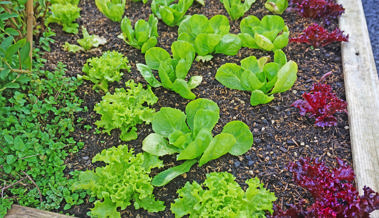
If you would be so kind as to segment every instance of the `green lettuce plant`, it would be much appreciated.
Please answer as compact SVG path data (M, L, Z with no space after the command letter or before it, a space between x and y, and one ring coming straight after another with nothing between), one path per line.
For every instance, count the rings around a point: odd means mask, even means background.
M182 217L188 214L190 218L195 217L259 217L263 218L266 217L266 211L273 213L273 203L276 199L275 194L264 188L264 187L257 177L245 181L248 186L245 192L236 181L234 176L232 174L225 172L213 172L206 175L206 179L202 185L198 184L195 180L192 184L187 182L184 187L177 191L179 198L175 200L175 202L171 204L171 210L175 215L175 217Z
M77 40L77 41L80 46L68 43L66 41L63 47L66 51L75 53L81 51L86 51L92 49L90 48L98 47L98 46L106 44L107 40L104 38L94 34L92 35L89 34L87 30L84 26L82 26L82 30L83 38Z
M95 206L91 210L90 215L93 217L108 217L117 218L122 217L117 210L119 207L122 211L134 201L134 207L137 209L142 208L150 212L156 212L164 210L165 207L162 201L156 201L153 192L154 187L151 184L151 179L149 176L151 169L157 167L162 167L162 162L156 157L146 153L134 155L132 149L128 151L128 145L121 145L107 149L96 155L91 162L101 161L107 164L103 167L98 167L94 170L88 170L84 172L80 172L78 181L72 185L72 190L77 190L82 189L89 190L90 194L98 199L94 204Z
M111 20L115 22L120 22L124 13L126 4L126 0L95 0L95 3L97 7L100 11L102 13Z
M122 54L116 51L107 51L100 57L96 57L88 59L85 65L83 66L82 71L88 75L81 76L83 75L78 75L78 79L84 79L92 81L94 84L93 89L99 88L105 92L109 91L108 90L108 82L120 81L123 73L119 70L124 69L130 72L130 68L128 58L123 56Z
M178 40L182 40L191 43L194 47L197 54L202 57L199 58L215 53L221 53L227 55L236 55L241 47L241 40L237 35L229 33L230 28L229 21L227 17L222 15L217 15L208 20L207 16L195 14L191 16L186 19L179 25L178 34Z
M186 160L181 165L170 168L160 173L153 178L152 184L156 186L163 186L176 177L190 170L191 166L198 162L200 167L201 166L212 160L216 159L227 153L234 155L240 155L248 151L251 147L253 143L253 136L246 124L240 121L232 121L226 124L220 134L213 136L212 131L219 119L219 108L216 103L208 99L201 98L188 103L185 110L186 114L177 109L166 107L162 107L160 111L155 114L152 121L152 127L154 132L146 137L143 141L142 149L147 152L153 155L160 156L177 153L177 160Z
M243 16L245 12L246 12L250 9L251 5L257 0L246 0L243 2L240 1L242 0L220 0L223 4L228 13L232 19L233 20L234 20L238 19Z
M285 25L283 18L277 15L266 15L260 21L256 16L251 15L241 20L240 26L241 32L238 36L239 36L242 42L242 46L255 49L260 49L268 51L271 51L284 48L288 43L289 31L287 25Z
M193 99L197 96L190 90L196 88L202 81L202 76L192 76L187 83L185 79L191 66L195 56L195 51L193 47L190 43L183 41L176 41L171 45L172 59L168 52L162 48L156 47L151 48L146 52L145 57L146 65L142 64L137 64L137 68L145 79L151 86L156 87L162 86L177 93L187 99ZM157 80L154 75L152 70L157 70L160 81Z
M241 66L233 63L227 63L223 65L218 69L215 78L221 83L228 88L246 91L251 91L251 97L250 102L252 106L254 106L271 102L274 98L273 94L283 92L289 90L293 85L297 78L297 72L298 68L296 63L293 61L287 61L286 57L283 51L279 50L275 50L274 58L274 62L266 63L270 59L267 57L263 57L257 60L255 56L251 56L241 60Z
M288 0L267 0L267 2L265 4L265 8L267 9L271 12L275 14L281 14L287 9L288 5Z
M129 141L138 138L136 124L150 123L155 112L155 110L148 107L156 103L158 99L149 87L145 90L140 83L138 85L133 82L133 80L129 80L124 85L129 88L126 90L122 88L116 88L114 94L107 93L103 98L101 102L95 105L94 110L99 114L101 114L101 120L95 122L99 128L104 128L103 132L110 134L111 130L116 129L121 129L120 139L124 141Z
M79 25L80 24L74 23L76 19L80 17L80 7L79 9L77 5L66 3L68 4L54 4L50 5L51 13L47 18L45 21L45 25L47 26L51 23L56 23L62 26L63 31L70 33L77 34Z
M143 54L149 49L153 47L157 44L157 37L159 36L157 30L158 19L151 14L147 23L144 19L141 19L136 22L133 30L130 19L125 16L121 22L122 37L126 43L130 45L135 48L140 49Z
M175 4L171 4L175 1L173 0L153 0L151 4L151 9L154 14L166 24L171 27L179 25L188 9L192 6L193 2L193 0L180 0Z

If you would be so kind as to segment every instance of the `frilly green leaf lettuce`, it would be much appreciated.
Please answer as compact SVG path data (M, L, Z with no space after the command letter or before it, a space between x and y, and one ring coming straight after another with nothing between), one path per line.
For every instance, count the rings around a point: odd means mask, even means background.
M116 208L125 209L133 200L135 209L143 208L151 212L163 211L165 207L162 201L155 201L153 194L153 188L149 174L151 169L155 167L162 167L162 162L155 156L148 156L141 154L133 155L133 150L128 151L128 146L121 144L118 148L114 147L104 150L93 158L92 162L102 161L107 164L103 167L99 167L94 170L79 173L79 180L72 185L72 190L84 189L89 191L91 196L95 196L98 200L94 203L95 207L91 211L91 216L102 217L121 217Z
M175 217L182 217L186 215L190 217L265 217L266 211L272 213L273 203L276 199L274 193L270 192L263 187L258 178L254 178L246 181L246 184L249 186L245 193L241 188L238 183L234 181L235 178L232 174L225 172L218 173L215 172L207 174L204 183L200 186L195 180L192 184L187 182L184 187L178 190L179 198L175 200L175 202L171 204L171 210L175 215Z

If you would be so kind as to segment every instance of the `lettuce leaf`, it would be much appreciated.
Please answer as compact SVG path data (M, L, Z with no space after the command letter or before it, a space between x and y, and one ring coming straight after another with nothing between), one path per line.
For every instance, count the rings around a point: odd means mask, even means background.
M171 204L171 210L175 215L175 217L181 217L188 215L191 217L265 217L266 210L272 214L273 203L276 199L274 193L270 192L263 187L258 178L254 178L246 181L248 188L245 193L236 181L235 183L235 178L232 174L225 172L218 173L214 171L213 173L207 174L204 182L201 186L195 180L192 184L187 182L184 187L177 191L179 198L174 200L176 201Z

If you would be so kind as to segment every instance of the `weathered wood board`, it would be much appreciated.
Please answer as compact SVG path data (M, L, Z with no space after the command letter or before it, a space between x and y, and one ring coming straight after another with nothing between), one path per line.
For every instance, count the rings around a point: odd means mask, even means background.
M7 218L73 218L70 216L68 216L51 212L45 211L27 207L25 207L17 205L12 205L12 207L8 212L8 214L4 217Z
M373 55L361 0L339 0L337 1L345 7L345 12L340 19L340 28L350 35L348 43L342 43L342 56L346 96L348 104L348 112L350 128L350 135L354 169L356 176L356 183L361 194L365 185L370 187L377 192L379 191L379 81ZM379 211L375 211L370 217L379 217Z

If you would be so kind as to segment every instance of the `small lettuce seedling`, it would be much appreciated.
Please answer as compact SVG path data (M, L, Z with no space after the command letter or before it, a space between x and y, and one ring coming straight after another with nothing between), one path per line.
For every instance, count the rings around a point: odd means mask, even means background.
M347 113L346 106L347 108L347 103L337 97L335 93L332 93L332 89L330 85L319 82L313 85L309 93L305 92L302 96L305 100L298 100L294 102L291 106L295 107L300 109L300 115L304 116L308 114L309 118L315 117L315 125L320 127L331 126L337 126L337 118L333 116L338 112L343 112Z
M51 23L56 23L62 26L62 30L68 33L78 34L78 30L79 24L75 23L74 23L76 19L80 17L80 7L79 9L77 5L66 3L68 4L52 4L50 7L51 11L51 15L48 16L45 22L46 27L47 26Z
M255 49L260 49L268 51L271 51L284 48L288 43L289 31L287 25L285 25L284 20L280 16L274 15L266 15L260 21L256 16L251 15L241 20L240 26L241 32L238 36L240 37L242 42L242 46Z
M157 44L157 37L159 36L157 30L158 19L151 14L147 23L145 20L141 19L136 22L133 30L130 19L125 16L121 22L122 37L126 43L137 49L140 49L143 54L149 49L153 47Z
M165 209L164 202L155 200L153 192L154 187L151 184L151 179L149 176L152 168L162 167L163 163L156 157L146 153L134 155L132 149L128 150L128 145L121 145L107 149L96 155L92 160L93 163L99 161L106 163L104 167L98 167L94 170L88 170L80 173L78 181L73 184L71 190L88 190L91 196L99 199L94 202L95 207L91 209L90 215L93 217L105 217L120 218L121 216L117 209L123 210L131 204L133 200L135 209L142 208L150 212L157 212Z
M310 45L316 48L318 47L322 47L334 42L340 42L344 41L347 42L348 40L348 35L346 36L343 35L343 31L337 28L332 32L329 32L321 26L315 23L313 23L304 30L303 31L300 35L300 36L293 38L290 39L290 42L305 43Z
M215 53L221 53L227 55L236 55L241 47L241 39L237 35L229 33L230 28L229 21L227 17L222 15L217 15L208 20L207 16L197 14L190 16L186 19L179 25L178 34L178 40L182 40L186 41L190 43L194 46L196 53L200 56L207 56L209 60L209 55Z
M297 78L297 72L298 68L296 63L292 61L287 62L284 52L280 50L275 50L274 61L275 62L267 63L269 57L263 57L257 60L255 56L251 56L241 60L241 66L233 63L227 63L221 66L218 70L215 77L220 83L229 88L245 91L251 91L251 97L250 102L252 106L269 103L274 99L273 94L283 92L289 90L293 85Z
M79 75L78 76L79 79L91 80L94 84L93 89L99 88L105 92L108 92L108 82L120 81L123 74L120 70L125 69L130 73L130 68L128 58L124 56L116 51L107 51L100 57L96 57L88 59L85 65L83 66L82 71L87 74L83 76Z
M243 2L240 1L242 0L220 0L223 4L225 8L230 16L232 20L234 20L238 19L243 16L245 12L246 12L250 9L251 5L257 0L247 0Z
M100 12L102 13L111 20L115 22L120 22L124 13L126 4L126 0L95 0L95 3Z
M275 207L274 217L363 217L369 217L369 214L374 211L379 209L379 194L368 187L363 187L364 193L361 197L355 187L354 180L355 176L353 170L348 164L344 163L341 159L337 159L339 167L331 169L318 159L301 158L299 161L291 163L288 167L293 176L295 182L300 186L308 190L314 199L312 205L306 205L306 201L302 200L296 205L290 205L290 209L284 211L280 208L276 206Z
M154 14L166 24L171 27L179 25L188 9L192 6L193 2L193 0L179 0L177 4L171 4L176 0L153 0L151 4L151 9Z
M104 38L94 34L92 35L89 34L87 30L83 25L82 27L82 31L83 37L82 39L78 39L77 41L80 46L68 43L68 42L65 43L63 47L66 51L75 53L81 51L86 51L91 49L92 48L100 46L98 45L102 45L106 44L107 40Z
M103 132L110 134L113 129L121 129L120 139L124 141L129 141L138 138L136 125L144 123L149 124L151 121L155 110L148 107L156 103L158 99L149 87L145 90L140 83L138 85L133 82L133 80L129 80L124 84L128 89L126 90L122 88L115 90L114 94L107 93L103 98L101 102L95 105L94 110L101 115L101 120L95 122L99 128L104 128Z
M175 215L175 217L182 217L186 215L190 217L266 217L266 210L272 214L273 210L273 203L276 199L275 194L264 188L257 177L245 181L248 186L245 192L236 181L234 176L232 174L225 172L213 172L206 175L206 179L202 185L198 184L195 180L192 184L187 182L184 187L177 191L179 198L174 200L176 201L171 204L171 210Z
M195 51L193 47L190 43L183 41L175 41L171 47L173 59L167 51L161 48L157 47L150 48L145 54L146 65L138 63L137 68L148 83L153 87L157 87L162 86L177 93L187 99L192 99L196 98L195 94L190 90L196 88L202 81L202 76L192 76L188 82L185 79L192 64L195 56ZM154 75L152 70L157 70L160 81L157 80Z
M265 8L267 9L271 12L275 14L281 14L287 9L288 5L288 0L267 0L267 2L265 4Z
M234 155L240 155L248 151L251 147L253 143L253 136L246 124L240 121L232 121L226 124L221 133L213 137L212 131L219 119L219 108L216 103L208 99L201 99L201 98L188 103L185 110L186 114L177 109L166 107L162 107L160 111L155 114L152 121L152 127L154 132L146 137L143 141L143 150L153 155L160 156L177 153L177 160L186 160L181 165L170 168L160 173L153 178L152 184L156 186L163 186L176 177L190 170L191 166L198 162L200 167L201 166L212 160L216 159L227 153Z

